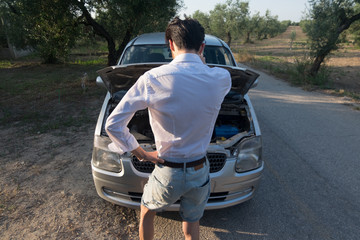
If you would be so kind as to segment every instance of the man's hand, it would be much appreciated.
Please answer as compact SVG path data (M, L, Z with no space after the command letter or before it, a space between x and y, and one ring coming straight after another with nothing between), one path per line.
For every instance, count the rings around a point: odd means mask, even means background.
M204 54L199 55L200 57L200 58L205 65L206 63L206 61L204 56L203 55Z
M145 150L146 155L147 155L144 160L145 161L150 161L154 163L155 164L160 163L164 163L164 160L159 158L158 156L158 152L156 151L150 152L146 152Z
M159 158L158 156L158 152L156 151L151 152L147 152L142 148L139 145L139 147L135 149L132 151L130 152L133 154L140 160L138 161L149 161L155 164L160 163L164 163L164 160Z

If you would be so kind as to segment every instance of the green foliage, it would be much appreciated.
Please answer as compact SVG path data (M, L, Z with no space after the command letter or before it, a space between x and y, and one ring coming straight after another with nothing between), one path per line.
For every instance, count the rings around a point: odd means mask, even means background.
M106 0L101 1L90 1L92 5L96 10L96 21L102 25L115 41L122 42L123 38L127 31L131 31L132 36L148 32L159 31L164 31L170 19L175 16L181 5L175 0L131 0L126 1L114 0Z
M108 65L115 65L127 43L134 37L142 33L156 31L164 31L168 22L177 12L182 5L182 0L129 0L125 1L121 0L88 0L86 1L70 0L82 14L80 20L85 24L91 26L95 34L103 38L108 43ZM96 12L96 17L92 16L91 12Z
M285 27L287 30L287 27L292 25L296 25L296 23L293 24L290 20L283 20L285 21L281 21L281 25Z
M353 44L359 48L360 48L360 21L358 21L353 23L349 30L350 35L351 34L354 41ZM356 12L360 12L360 4L356 4L354 8L355 13Z
M229 46L231 45L232 38L239 36L242 30L245 25L246 19L249 13L249 2L244 2L237 0L229 0L224 4L217 4L214 9L210 11L210 21L209 25L210 27L211 33L221 38L226 39Z
M303 56L295 58L295 63L291 71L290 78L292 83L296 85L307 86L318 86L323 88L327 88L332 84L329 82L330 76L330 72L329 68L323 67L316 76L311 76L309 73L311 69L312 63L312 59L306 54L303 55Z
M311 24L311 20L309 19L304 19L300 21L299 24L299 25L306 34L307 30L307 29L310 24Z
M356 45L359 49L360 47L360 23L359 23L355 25L353 29L353 32L352 32L354 36L354 45Z
M260 29L263 22L263 18L260 16L259 12L257 13L251 17L248 17L245 26L246 39L245 42L247 43L251 43L251 35L258 35L258 32L261 31Z
M292 50L293 42L295 41L296 37L296 31L292 31L290 35L290 50Z
M225 39L228 29L230 32L230 23L228 22L226 27L226 22L227 20L225 16L226 14L227 9L227 5L225 4L217 4L214 9L210 12L210 20L209 24L211 32L210 33L219 37Z
M74 45L78 30L75 17L72 15L68 0L16 0L4 7L8 8L4 10L6 18L5 26L10 40L16 47L21 48L31 47L35 49L46 63L54 63L60 60L64 61L69 51Z
M207 33L215 35L223 39L227 40L229 47L233 38L245 38L245 42L250 43L252 38L263 39L276 36L280 33L284 32L291 23L291 21L284 21L282 22L278 21L277 16L272 16L269 10L266 13L264 17L257 13L250 17L249 3L247 1L233 0L229 0L224 4L217 4L213 10L211 10L209 14L197 11L191 16L199 20L199 21L204 27Z
M272 16L270 11L268 10L267 10L263 21L262 26L260 33L260 39L262 34L263 35L262 39L267 39L265 38L271 37L271 38L275 36L280 32L284 32L280 29L283 29L281 25L279 27L279 22L277 18L277 16ZM286 28L285 29L286 31Z
M313 0L308 1L310 2L312 8L310 14L312 21L308 21L304 29L308 36L310 40L310 48L312 57L316 57L317 55L321 54L326 51L331 50L335 50L337 47L336 43L339 35L338 30L338 24L337 24L339 16L339 5L333 5L330 1L326 0L317 1Z
M95 59L89 60L83 60L79 59L74 61L74 64L79 65L101 65L101 64L105 65L106 63L105 59L99 58Z
M99 96L104 95L104 89L96 86L95 79L97 75L96 71L107 66L103 63L101 64L85 62L87 64L59 64L55 65L51 64L40 64L37 62L24 62L16 60L11 66L1 69L2 75L0 79L0 95L3 97L0 100L0 121L11 122L23 119L25 113L32 113L32 107L28 109L23 110L13 107L9 107L9 104L16 103L22 104L34 101L38 103L41 102L59 102L71 100L77 100L82 97L99 94ZM89 80L85 82L86 90L86 94L84 91L82 77L86 72ZM14 101L9 101L9 99L18 99ZM83 62L81 58L79 62Z
M34 48L47 63L57 62L59 60L65 61L70 50L74 45L79 36L83 39L87 38L89 42L95 41L94 34L102 38L107 42L108 60L109 65L115 64L128 41L137 35L145 32L160 31L164 31L168 22L177 12L182 5L182 0L129 0L125 1L119 0L16 0L12 1L0 1L0 13L6 21L6 29L11 41L16 47L21 48L30 47Z
M196 10L192 16L192 18L197 19L202 26L204 27L205 31L205 33L209 34L213 34L210 27L210 15L206 13L200 12L202 11Z
M0 69L4 68L8 68L12 66L12 63L11 62L6 60L2 60L1 62L0 60Z
M301 25L308 36L311 56L314 60L310 73L313 77L316 75L325 57L332 51L337 49L341 39L340 34L344 31L349 28L352 23L360 19L360 11L355 8L355 2L359 3L359 0L309 0L310 5L310 9L308 13L308 20L301 23Z
M254 34L255 34L257 39L260 40L270 38L268 37L272 38L286 30L290 23L289 21L280 22L277 16L272 16L270 11L268 9L265 14L265 16L261 17L258 13L253 16L250 20L250 24L247 27L248 31L250 31Z
M332 86L332 82L330 80L330 75L331 73L330 68L325 67L321 69L317 75L315 76L308 75L312 65L312 60L307 53L301 55L294 58L294 63L290 63L286 61L277 54L274 56L266 50L266 55L260 56L259 55L255 57L247 52L243 50L239 53L239 59L243 59L246 63L251 65L256 68L264 69L272 74L281 78L289 80L292 84L305 87L311 87L329 88ZM250 55L251 57L247 56L247 60L245 55Z

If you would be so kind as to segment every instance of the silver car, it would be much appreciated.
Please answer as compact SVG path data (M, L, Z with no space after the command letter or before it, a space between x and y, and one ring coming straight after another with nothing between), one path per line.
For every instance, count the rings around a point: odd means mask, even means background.
M211 142L207 150L207 157L210 163L211 194L205 209L217 209L232 206L251 199L257 189L263 171L264 165L262 158L262 146L261 133L254 109L246 92L257 83L258 74L246 69L238 67L230 49L225 42L214 36L206 35L205 40L206 46L204 52L207 64L211 67L215 66L226 68L231 73L232 81L232 88L224 100L215 125ZM121 155L109 150L108 146L111 141L104 130L106 119L122 98L126 92L143 73L150 69L172 61L170 49L166 43L164 33L151 33L139 36L129 42L121 56L117 66L108 67L98 71L97 84L106 87L108 91L101 109L94 134L94 144L91 164L93 178L98 195L108 201L125 207L138 208L140 204L143 188L147 181L149 175L154 168L154 164L150 162L141 162L129 152ZM147 109L136 112L128 126L131 132L145 150L151 151L155 150L154 138L149 122ZM179 210L179 203L169 206L168 211Z

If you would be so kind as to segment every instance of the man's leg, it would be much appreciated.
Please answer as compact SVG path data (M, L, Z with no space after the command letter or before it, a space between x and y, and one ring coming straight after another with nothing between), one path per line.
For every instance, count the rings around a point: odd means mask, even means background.
M142 205L141 206L140 218L139 233L139 238L142 240L152 240L154 235L154 219L156 215L156 212L154 211L149 210L149 209Z
M183 229L184 235L186 240L199 240L199 221L193 222L189 222L183 221Z

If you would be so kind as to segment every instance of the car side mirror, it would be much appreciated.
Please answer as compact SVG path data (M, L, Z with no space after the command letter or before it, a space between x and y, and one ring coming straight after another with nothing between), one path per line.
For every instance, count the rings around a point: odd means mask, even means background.
M96 81L96 83L98 86L106 88L105 84L101 77L99 76L97 76Z

